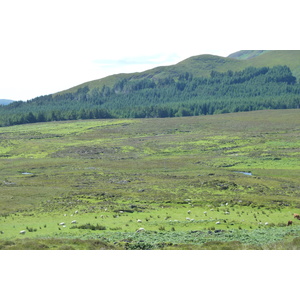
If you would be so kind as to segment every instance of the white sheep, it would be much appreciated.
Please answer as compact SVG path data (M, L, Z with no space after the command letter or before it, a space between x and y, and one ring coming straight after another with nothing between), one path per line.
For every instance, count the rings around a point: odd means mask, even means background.
M23 230L18 233L22 234L25 234L26 232L27 231Z
M75 214L78 214L78 211L75 211Z
M78 221L74 220L70 223L72 224L76 224L77 222Z
M139 219L138 218L137 222L140 223L143 221Z
M146 230L144 228L140 228L135 232L139 232L137 233L142 232Z
M61 225L61 226L66 224L63 222L62 222L58 224Z
M219 221L215 223L218 225L222 223Z
M270 223L266 222L265 225L268 225Z
M190 214L191 212L189 209L187 213Z
M190 221L189 220L191 219L187 217L186 220Z

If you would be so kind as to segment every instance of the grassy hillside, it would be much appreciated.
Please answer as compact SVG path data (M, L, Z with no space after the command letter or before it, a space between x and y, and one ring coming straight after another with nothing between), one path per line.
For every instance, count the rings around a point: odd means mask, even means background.
M97 80L86 83L60 93L38 97L27 102L17 101L9 105L0 107L0 126L8 126L28 123L84 119L125 118L174 117L203 115L269 109L294 109L300 107L300 84L299 80L300 70L300 51L268 51L262 54L255 52L255 57L247 59L226 58L212 55L204 55L191 57L173 66L159 67L140 73L123 74L113 75ZM248 57L254 53L246 53ZM241 56L245 55L242 51Z
M93 120L39 123L0 128L0 193L0 249L7 249L234 249L299 249L300 221L293 218L292 213L300 213L300 169L299 165L300 151L300 123L299 110L277 110L194 117L156 119ZM293 221L293 226L286 226L289 220ZM26 231L25 235L18 234L22 230ZM137 232L140 227L146 231Z
M170 76L175 77L182 72L187 72L191 73L195 76L209 76L210 72L213 70L220 72L225 72L229 70L236 71L240 71L250 66L257 67L272 67L276 65L287 65L299 81L300 77L300 50L288 50L268 51L260 52L261 50L250 50L245 53L244 51L238 52L227 57L223 57L212 55L200 55L191 57L171 66L159 67L153 69L138 73L121 74L113 75L104 78L91 81L61 92L62 93L76 92L80 88L87 86L91 89L96 87L101 88L105 85L111 87L119 80L125 78L162 78Z

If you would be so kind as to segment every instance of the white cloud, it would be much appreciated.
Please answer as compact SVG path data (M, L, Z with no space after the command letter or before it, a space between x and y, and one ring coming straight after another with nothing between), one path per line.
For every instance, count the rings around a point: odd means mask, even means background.
M255 0L246 8L242 8L239 1L230 0L226 1L212 0L207 2L190 0L183 1L155 0L150 1L122 0L99 1L93 0L76 1L66 0L43 0L13 0L0 2L0 10L1 46L0 51L0 98L21 99L28 99L41 95L56 92L90 80L98 79L114 73L142 71L160 65L172 64L191 56L206 53L226 56L235 51L246 49L289 49L292 41L289 37L297 27L296 9L291 6L283 7L272 3L272 15L269 14L268 7ZM288 23L284 22L284 12L289 12Z

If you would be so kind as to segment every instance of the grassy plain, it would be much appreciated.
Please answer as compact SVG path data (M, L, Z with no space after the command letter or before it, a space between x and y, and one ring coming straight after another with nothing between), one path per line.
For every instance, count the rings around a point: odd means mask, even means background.
M300 110L277 110L194 117L160 119L92 120L42 123L0 128L0 249L300 249L300 221L293 219L293 213L300 213ZM293 221L293 226L286 226L289 220ZM24 235L19 234L21 230L27 231ZM145 228L143 232L136 232L140 228ZM238 172L252 173L247 175Z

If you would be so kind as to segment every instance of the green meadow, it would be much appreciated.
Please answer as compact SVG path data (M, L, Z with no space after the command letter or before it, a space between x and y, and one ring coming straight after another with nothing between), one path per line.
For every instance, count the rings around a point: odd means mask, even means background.
M0 128L0 249L300 249L300 221L293 218L293 213L300 213L300 110L265 110L261 111L217 115L175 118L87 120L39 123ZM286 226L289 220L293 221L292 226Z

